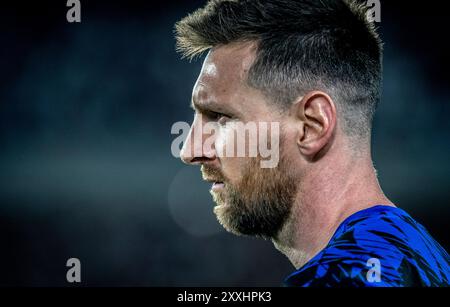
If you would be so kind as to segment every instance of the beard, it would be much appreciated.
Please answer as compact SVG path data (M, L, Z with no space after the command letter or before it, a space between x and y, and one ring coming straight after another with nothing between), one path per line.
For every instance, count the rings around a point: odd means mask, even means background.
M213 198L217 205L214 209L217 218L221 225L228 231L234 234L239 235L254 236L269 239L275 238L286 222L289 218L297 190L295 179L290 170L288 161L281 155L278 167L269 169L260 167L261 158L251 158L243 169L241 178L238 183L232 184L219 170L203 165L201 169L204 177L216 178L224 182L224 188L218 192L211 191Z

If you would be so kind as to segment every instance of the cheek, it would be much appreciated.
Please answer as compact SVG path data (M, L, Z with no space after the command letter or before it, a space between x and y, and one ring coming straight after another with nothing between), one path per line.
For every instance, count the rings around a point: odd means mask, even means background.
M233 129L224 127L218 130L216 135L215 144L215 148L220 161L221 167L222 172L228 180L232 183L236 183L240 181L242 174L242 170L248 161L247 162L248 158L242 157L236 157L236 146L232 144L235 142L235 135L232 135L236 132Z
M268 132L264 130L261 132L260 128L257 123L249 123L245 124L241 122L230 122L225 125L218 128L215 135L215 147L217 155L224 158L254 158L258 156L260 147L261 147L259 143L261 140L260 134L268 135Z
M233 158L223 157L220 159L221 169L221 170L224 175L230 182L230 183L235 184L241 181L242 177L242 171L247 162L248 158Z
M235 131L231 125L227 125L225 126L221 126L216 130L215 147L218 156L222 158L230 158L234 157Z
M217 156L221 159L223 160L226 147L227 137L224 132L223 129L217 129L216 132L215 136L214 145Z

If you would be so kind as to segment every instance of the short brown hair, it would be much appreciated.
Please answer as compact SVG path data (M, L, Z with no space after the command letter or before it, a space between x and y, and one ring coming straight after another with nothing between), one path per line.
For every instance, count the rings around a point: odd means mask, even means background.
M185 57L192 58L214 47L240 41L254 41L258 43L256 58L248 74L248 84L262 91L282 106L286 107L296 98L310 90L318 89L328 92L337 103L338 113L342 115L344 131L351 136L370 138L370 134L373 116L380 97L382 76L382 44L373 24L366 17L368 9L365 5L349 0L210 0L204 7L187 16L175 25L177 48Z

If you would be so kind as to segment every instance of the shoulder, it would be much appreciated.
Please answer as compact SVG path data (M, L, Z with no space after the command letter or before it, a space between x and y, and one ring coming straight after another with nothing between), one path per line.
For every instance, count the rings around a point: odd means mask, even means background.
M429 235L424 228L403 211L396 208L379 206L355 214L341 225L326 248L309 263L288 278L288 282L304 286L330 286L334 287L349 286L375 287L380 286L427 286L448 284L448 255Z

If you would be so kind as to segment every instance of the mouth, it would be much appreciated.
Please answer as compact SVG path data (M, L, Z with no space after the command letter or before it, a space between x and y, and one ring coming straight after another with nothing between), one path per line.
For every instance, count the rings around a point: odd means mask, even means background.
M212 183L211 190L211 191L216 192L217 192L223 189L225 185L226 184L222 181L211 179L206 179L206 181Z
M219 191L223 189L225 184L223 183L225 182L217 181L215 182L213 182L211 189L214 193L215 192Z

